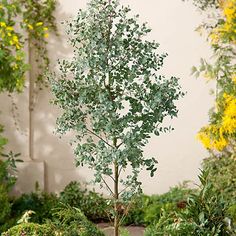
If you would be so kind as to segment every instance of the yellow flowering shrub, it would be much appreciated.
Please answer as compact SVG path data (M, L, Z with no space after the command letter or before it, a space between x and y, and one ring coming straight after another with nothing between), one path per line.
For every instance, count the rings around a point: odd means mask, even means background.
M21 91L23 87L25 77L24 75L28 67L25 61L25 56L22 47L23 47L23 43L20 38L21 38L20 34L15 31L14 26L14 22L8 17L9 13L15 15L15 9L11 3L5 6L1 5L0 10L0 91L7 91L11 92L16 91Z
M28 0L9 0L7 1L1 1L0 6L0 92L6 91L10 92L19 91L23 89L25 78L25 72L30 68L26 61L24 49L25 43L30 43L30 48L34 48L36 58L34 59L38 62L38 69L39 73L38 77L41 81L44 70L48 67L49 61L46 46L47 43L45 39L48 37L48 29L56 30L54 19L52 13L55 8L55 0L36 1ZM15 20L17 17L19 20Z
M209 35L209 37L214 54L215 61L212 63L208 63L202 59L202 63L199 72L195 68L195 72L197 71L198 75L202 73L203 76L208 79L215 79L217 84L216 108L210 114L210 123L201 129L197 136L204 146L206 148L212 151L221 152L227 151L235 153L236 149L236 68L235 57L236 35L236 0L219 0L215 3L219 4L215 8L220 14L215 14L216 19L213 20L218 23L211 25L210 23L204 25Z
M217 120L219 122L216 124L211 124L202 128L200 132L198 133L198 137L201 141L203 143L204 147L211 150L222 151L227 147L231 146L232 149L235 150L235 143L234 143L236 135L236 97L235 97L231 95L225 94L223 95L224 99L224 109L222 118Z
M226 0L221 2L222 16L223 16L222 20L217 27L213 29L210 35L213 44L215 44L219 43L220 39L222 41L233 43L236 44L236 0Z

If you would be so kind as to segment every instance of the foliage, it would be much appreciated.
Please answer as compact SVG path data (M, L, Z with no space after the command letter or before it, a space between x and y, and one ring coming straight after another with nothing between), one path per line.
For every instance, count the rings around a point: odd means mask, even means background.
M108 201L101 195L93 191L89 191L86 189L82 190L81 187L80 183L74 181L70 183L65 187L65 188L60 194L59 201L65 204L67 204L73 207L79 208L85 215L88 219L94 222L95 221L107 221L109 220L108 215L109 208L108 203Z
M128 225L132 224L137 225L148 225L153 224L159 220L164 209L167 212L175 211L179 211L185 208L187 199L189 195L198 190L188 188L185 182L183 185L177 186L172 188L166 193L159 195L155 195L149 196L145 195L141 195L133 200L125 218L123 224Z
M236 122L236 67L234 59L235 57L236 35L236 0L225 0L216 2L215 8L213 7L215 13L208 22L205 23L197 29L201 31L205 30L208 36L208 40L211 44L213 51L213 56L211 64L202 58L201 65L198 69L194 67L193 71L197 76L202 75L208 79L215 79L217 84L216 89L216 106L209 112L210 120L210 124L202 128L198 134L198 137L206 148L215 153L219 153L223 155L228 152L233 153L235 152Z
M199 177L202 185L199 192L196 194L192 194L188 199L187 205L185 211L167 213L164 211L162 216L157 224L146 231L146 236L165 235L178 236L199 235L203 236L212 235L216 236L219 235L234 235L235 232L233 227L228 222L228 213L227 215L228 204L223 198L214 188L209 177L208 171L203 171Z
M54 216L54 220L55 221L51 222L52 226L52 228L55 228L59 233L59 235L68 236L92 236L90 235L97 236L104 236L104 235L101 231L96 228L96 226L89 221L87 219L84 215L79 209L72 207L68 205L65 205L55 210Z
M11 210L12 206L8 193L16 182L16 178L15 174L16 170L16 162L20 161L21 160L17 159L20 154L15 154L12 152L8 153L10 154L2 154L1 158L0 159L0 204L1 208L0 217L0 233L4 231L15 224L16 223L15 219L11 219Z
M203 160L203 169L208 169L209 171L209 177L214 187L216 192L218 192L223 195L224 199L231 204L235 204L236 202L236 171L235 173L236 166L236 162L235 155L231 155L233 156L212 157Z
M161 216L163 210L167 212L176 211L180 211L186 207L187 201L188 196L189 197L190 193L192 193L195 191L182 186L184 187L179 186L181 187L176 187L172 188L166 193L161 195L157 195L150 198L150 202L147 206L144 211L144 220L147 226L154 223L158 221Z
M192 0L193 4L198 8L201 10L209 10L211 8L218 8L220 4L221 0ZM182 1L186 1L188 0L184 0Z
M28 220L23 220L22 223L11 228L6 232L1 235L5 236L20 236L24 235L41 236L61 235L66 236L104 236L104 234L97 229L95 225L88 221L81 211L75 208L65 205L62 206L55 209L54 208L53 219L49 220L43 224L33 223L29 223ZM25 217L28 212L22 217L26 218ZM32 216L30 220L34 219ZM32 211L29 212L33 213Z
M236 204L234 201L234 204L229 207L227 211L228 216L229 214L230 219L232 219L232 222L235 226L236 224Z
M128 230L124 228L120 228L120 236L130 236L130 234Z
M6 187L7 191L9 191L16 181L16 178L15 173L17 172L16 163L18 162L22 162L22 160L17 158L20 156L20 153L15 154L11 151L7 154L5 154L1 153L0 166L0 184L4 185Z
M0 154L2 152L4 147L7 143L7 139L5 138L1 135L4 130L2 125L0 123Z
M41 193L35 192L36 193L24 194L22 195L17 199L13 202L11 216L17 219L21 217L23 213L29 210L33 211L36 213L31 216L31 222L38 223L40 224L45 222L47 219L51 219L53 218L52 214L52 210L60 205L57 197L55 194L42 192Z
M64 60L60 62L61 75L56 79L51 78L52 90L55 96L54 103L63 110L63 114L57 121L59 133L63 134L71 130L76 132L74 143L77 165L87 165L94 170L94 181L107 188L114 200L114 212L115 224L118 224L119 215L118 210L120 198L127 199L140 189L141 183L138 179L138 173L145 167L153 177L156 170L155 165L157 161L153 158L146 159L143 154L143 148L147 143L152 133L158 135L171 129L171 127L165 127L161 125L165 117L177 117L177 109L174 102L183 95L178 84L178 79L174 77L168 80L156 73L162 66L166 54L157 54L158 43L147 41L146 36L150 31L146 24L138 24L138 16L130 17L130 9L119 5L118 0L91 0L86 11L80 10L76 20L69 24L68 31L75 55L72 61ZM113 179L113 188L107 184L107 178ZM129 165L132 170L132 175L124 172ZM124 177L120 178L123 171Z
M36 62L40 60L39 71L41 71L39 76L42 80L42 71L48 67L49 61L47 56L46 43L45 39L48 35L47 31L50 29L55 31L56 29L54 18L52 14L55 8L55 1L53 0L40 1L30 0L3 0L0 4L0 36L1 40L0 51L0 92L9 91L7 92L22 91L25 78L25 72L30 68L26 61L24 49L24 44L30 40L34 42L30 47L34 46L37 51ZM25 33L28 33L28 37L24 37Z
M0 224L3 223L10 214L11 209L11 205L9 201L8 193L6 187L4 185L0 184L0 204L1 208L0 215Z
M42 225L33 223L22 223L24 224L20 224L13 227L6 232L1 235L4 236L21 236L25 235L30 236L52 236L56 234L54 232L49 225L45 224Z

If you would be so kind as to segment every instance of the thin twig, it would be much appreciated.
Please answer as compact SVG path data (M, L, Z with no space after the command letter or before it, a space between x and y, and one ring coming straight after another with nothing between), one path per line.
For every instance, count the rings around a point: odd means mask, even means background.
M122 165L119 171L118 175L119 177L121 172L123 168Z
M114 193L113 192L109 186L106 182L102 176L101 178L108 189L113 197L114 197Z
M101 140L105 143L112 148L114 148L114 147L101 137L94 132L87 128L85 128L86 130Z

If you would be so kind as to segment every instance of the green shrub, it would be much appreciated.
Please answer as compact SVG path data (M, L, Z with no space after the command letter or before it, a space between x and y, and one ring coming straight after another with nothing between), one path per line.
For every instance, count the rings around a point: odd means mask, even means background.
M236 204L234 204L230 206L227 211L228 214L232 220L234 225L236 225Z
M221 236L234 235L234 230L231 225L228 224L229 215L227 212L228 204L223 198L221 194L216 191L209 177L209 171L203 171L199 177L202 185L199 192L191 195L188 199L186 208L184 211L176 212L164 212L156 225L151 227L146 230L145 236L165 235L178 236L187 236L191 235L208 236Z
M54 230L49 225L45 224L42 225L34 223L22 223L11 228L6 232L1 235L4 236L51 236L55 235Z
M24 222L18 225L11 228L6 232L1 235L5 236L45 236L51 236L55 235L68 236L105 236L99 229L97 229L95 225L89 221L87 219L82 212L78 209L65 205L63 206L59 208L59 207L53 210L53 219L48 221L44 224L32 223L28 223Z
M11 210L11 204L10 204L8 195L6 187L4 185L0 184L0 224L4 223L6 219L10 214Z
M168 212L175 211L179 211L185 208L187 199L189 195L198 190L188 188L185 182L183 185L177 186L172 188L166 193L159 195L151 195L153 196L141 195L136 197L131 205L127 215L123 223L124 225L128 225L132 224L137 225L148 225L153 224L159 220L161 216L162 211L164 210Z
M80 183L76 182L77 181L73 181L67 185L64 190L60 193L60 197L59 199L62 203L67 204L73 207L79 208L86 216L89 220L97 222L98 221L107 221L109 220L108 215L109 210L109 206L106 199L100 194L97 193L93 191L89 191L86 189L82 189Z
M12 217L19 218L20 218L25 211L31 210L35 212L31 219L32 222L42 224L40 223L45 223L46 219L52 219L52 209L58 207L59 203L58 199L56 195L51 193L49 194L45 192L33 192L35 193L25 194L21 195L19 198L14 201L12 208Z
M149 203L145 208L144 215L144 222L148 225L158 221L161 216L162 210L164 210L167 212L175 211L179 211L185 208L187 199L191 193L192 193L197 190L189 189L186 185L182 185L171 188L168 192L161 195L154 195L150 198Z
M208 169L209 171L209 180L210 178L212 184L216 191L221 193L226 201L230 202L228 203L236 204L236 157L232 155L232 156L215 157L211 157L203 160L203 169Z
M54 220L55 221L51 222L52 228L56 229L59 232L64 236L104 236L104 235L94 224L87 220L87 219L83 213L78 209L67 205L65 205L62 207L54 210Z

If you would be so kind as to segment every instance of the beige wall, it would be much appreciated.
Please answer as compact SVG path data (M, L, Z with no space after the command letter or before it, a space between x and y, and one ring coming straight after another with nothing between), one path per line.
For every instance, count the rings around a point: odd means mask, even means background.
M180 0L121 0L125 4L129 4L133 10L134 14L139 13L142 21L147 21L153 30L149 37L161 43L161 49L169 54L162 72L167 75L174 75L181 78L182 89L188 93L183 99L178 102L179 112L179 118L170 122L176 130L170 134L164 134L160 137L152 137L145 150L146 155L152 155L159 161L158 168L155 178L150 178L147 172L143 172L140 177L143 182L144 192L148 194L166 192L170 186L175 185L184 180L192 180L196 181L201 161L207 154L195 137L197 132L208 120L208 109L213 105L213 99L209 94L210 84L206 84L203 79L196 79L190 76L191 67L198 64L200 57L208 57L210 51L204 40L194 30L201 22L202 18L190 3L184 3ZM59 113L56 107L52 106L49 102L51 98L50 92L46 89L38 94L34 112L34 151L33 160L29 159L28 98L28 92L27 87L25 93L13 97L19 109L18 123L20 130L15 129L11 111L11 102L7 95L0 95L1 118L6 126L6 135L10 141L7 149L22 153L22 157L26 162L19 167L19 180L16 190L19 192L31 190L36 180L48 191L60 191L70 180L89 181L92 177L92 173L85 168L75 169L73 162L73 151L68 143L69 135L60 139L53 132L55 128L55 120ZM74 16L79 8L84 8L87 0L60 0L56 14L59 27L60 38L51 37L48 45L52 62L52 69L54 69L58 58L71 57L71 50L68 46L63 28L60 22Z

